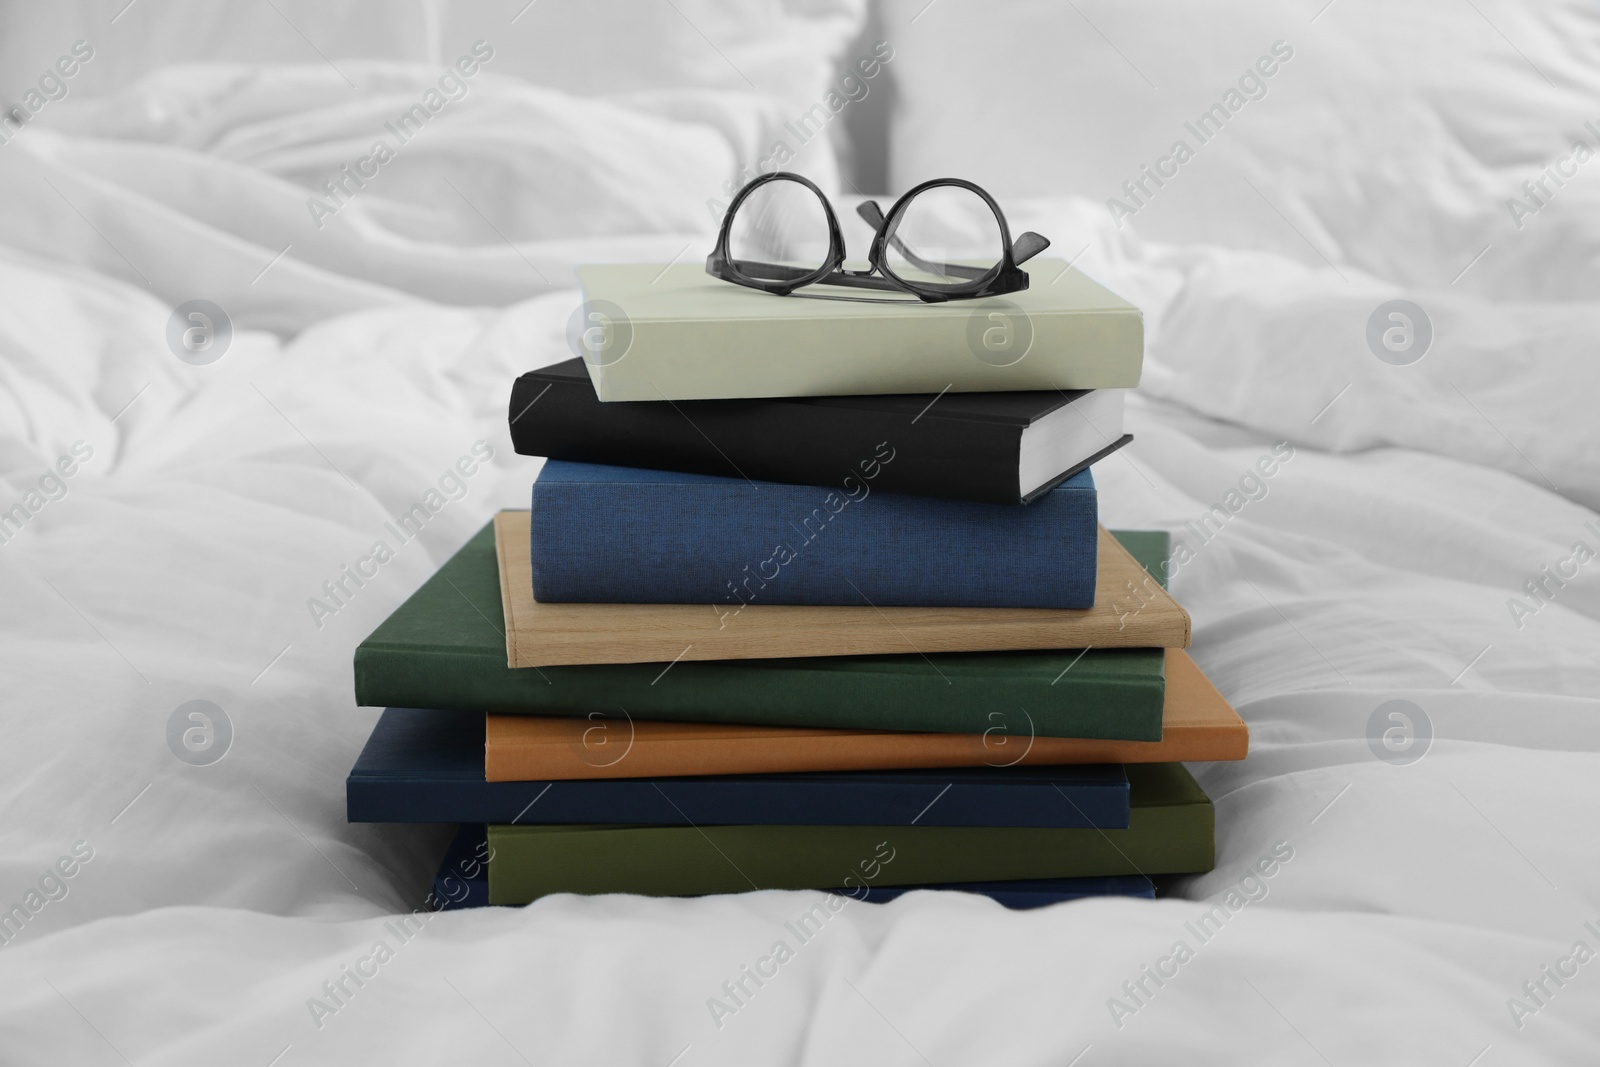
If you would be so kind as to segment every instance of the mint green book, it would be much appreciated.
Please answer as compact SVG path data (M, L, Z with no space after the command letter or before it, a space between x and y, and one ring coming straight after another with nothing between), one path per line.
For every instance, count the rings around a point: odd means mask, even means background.
M629 893L660 896L729 893L760 889L811 889L1142 874L1200 873L1214 867L1214 811L1208 798L1182 764L1127 765L1132 807L1128 830L907 826L575 826L489 825L489 895L491 904L523 904L552 893Z
M585 301L570 330L602 402L877 394L1128 388L1138 385L1143 357L1143 324L1140 310L1059 259L1037 259L1025 265L1031 288L1002 297L928 304L916 299L872 302L780 297L710 277L698 263L588 265L577 269Z

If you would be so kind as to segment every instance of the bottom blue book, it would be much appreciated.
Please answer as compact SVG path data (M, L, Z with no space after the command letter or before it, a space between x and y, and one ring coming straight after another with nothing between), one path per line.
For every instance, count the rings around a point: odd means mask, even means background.
M855 890L839 888L828 891L864 902L882 903L919 889L965 892L988 896L1009 909L1025 910L1088 897L1121 896L1155 899L1154 883L1144 875L1114 875L1110 876L993 882L979 882L900 886L873 886ZM486 828L481 824L465 824L460 827L444 857L433 882L433 903L440 911L489 906Z

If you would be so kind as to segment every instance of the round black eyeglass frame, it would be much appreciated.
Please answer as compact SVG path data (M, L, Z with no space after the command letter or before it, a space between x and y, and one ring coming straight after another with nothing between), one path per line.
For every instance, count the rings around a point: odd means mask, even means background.
M758 176L743 187L730 204L722 222L716 246L706 262L707 273L722 280L784 297L805 286L817 284L909 293L929 303L985 297L1026 290L1030 276L1018 266L1049 247L1049 240L1034 232L1023 232L1013 244L1005 217L994 198L980 186L960 178L942 178L921 183L902 195L885 215L875 201L869 200L858 206L858 213L876 230L869 252L869 270L844 270L845 249L841 229L830 201L814 183L800 174L780 171ZM812 191L824 209L829 235L829 252L821 267L812 269L758 261L734 259L729 252L730 228L742 204L757 188L775 181L793 181ZM897 235L899 224L917 195L944 185L968 190L984 200L999 226L1001 245L999 260L989 268L927 261L908 248ZM948 283L931 283L900 278L888 267L886 255L891 246L917 269L967 280Z

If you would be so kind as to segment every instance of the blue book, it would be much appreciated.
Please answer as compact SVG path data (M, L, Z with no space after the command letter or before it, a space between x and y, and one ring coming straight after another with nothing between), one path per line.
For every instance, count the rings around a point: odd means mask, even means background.
M352 822L539 824L886 826L1009 827L1126 829L1130 822L1130 787L1123 765L1031 766L626 779L490 782L484 779L484 716L441 710L386 709L347 779L347 818Z
M839 889L834 892L871 903L883 903L917 890L953 891L984 895L1013 910L1025 910L1082 898L1113 895L1155 899L1155 885L1149 877L1138 874L1069 878L982 882L943 883L922 885L871 885L862 890Z
M831 489L715 476L548 460L532 487L531 554L534 599L547 602L708 604L721 611L735 611L747 604L1087 609L1094 602L1097 555L1097 500L1091 473L1085 469L1023 507L877 493L865 473L843 471L839 487Z
M871 886L860 889L835 888L829 892L870 903L882 903L919 889L963 892L984 895L1013 910L1025 910L1083 898L1112 895L1155 899L1154 883L1147 876L1134 874L1092 877L990 882L949 883L917 886ZM488 864L489 858L485 827L480 824L462 824L447 851L434 878L432 903L439 911L489 906Z

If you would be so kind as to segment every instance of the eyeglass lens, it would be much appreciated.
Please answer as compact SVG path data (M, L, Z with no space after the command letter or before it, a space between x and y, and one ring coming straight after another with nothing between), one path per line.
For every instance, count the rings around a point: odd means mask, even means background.
M748 274L745 264L758 263L779 264L799 269L796 273L815 271L826 262L830 248L830 236L824 206L818 195L801 183L785 179L775 179L755 188L739 207L730 225L728 250L737 270Z
M915 196L896 221L885 253L885 268L898 279L927 286L967 284L1000 262L1004 249L999 222L987 202L975 192L956 186L936 186ZM950 269L959 260L960 269Z

